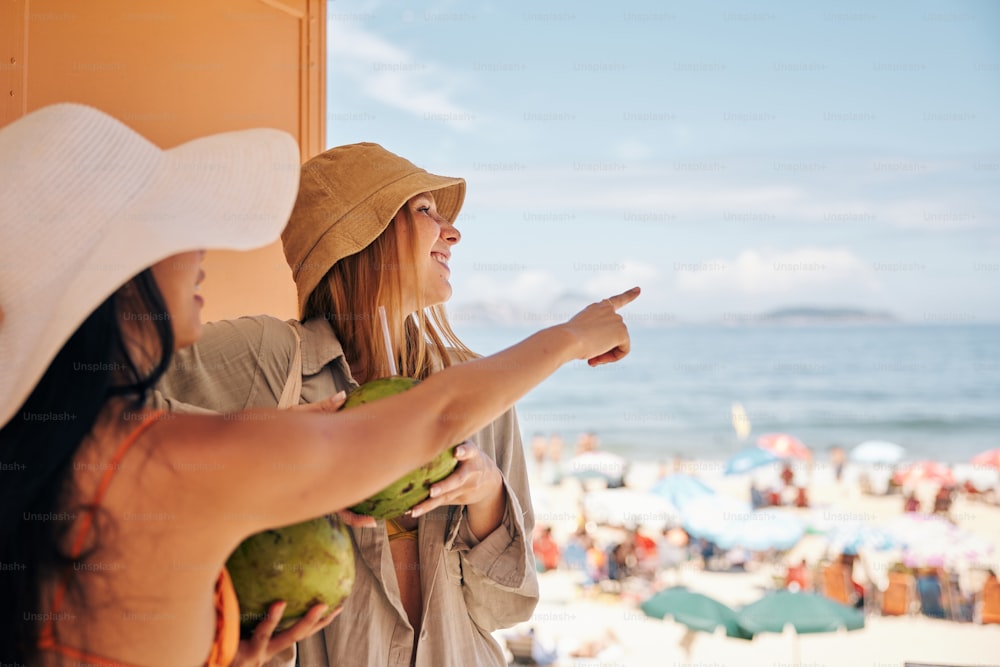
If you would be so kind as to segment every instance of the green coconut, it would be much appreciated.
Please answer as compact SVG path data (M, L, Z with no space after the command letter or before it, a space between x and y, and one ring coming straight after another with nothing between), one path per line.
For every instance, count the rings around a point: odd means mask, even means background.
M262 531L244 540L228 559L226 566L234 585L239 603L242 635L247 638L266 615L273 602L284 601L287 606L275 631L287 629L304 616L316 604L326 604L331 611L342 603L352 590L355 576L355 563L350 535L345 525L336 516L326 516L282 528Z
M350 508L355 513L369 515L379 519L391 518L401 515L417 504L429 497L430 487L435 483L447 477L454 470L458 463L454 456L454 446L442 452L431 461L404 476L365 500ZM349 394L342 409L361 405L400 393L420 383L416 379L398 376L369 381L360 386Z

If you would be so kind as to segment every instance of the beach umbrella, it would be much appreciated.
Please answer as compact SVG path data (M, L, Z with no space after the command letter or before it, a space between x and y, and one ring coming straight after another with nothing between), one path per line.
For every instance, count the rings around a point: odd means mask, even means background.
M805 531L805 524L793 514L772 510L752 510L748 504L726 496L703 497L690 502L682 512L684 528L691 536L708 540L725 550L740 548L758 552L773 549L783 551L791 548L799 542Z
M924 460L905 465L894 473L892 479L899 486L912 486L922 482L932 482L944 485L951 485L955 483L954 476L950 468L944 464L936 461Z
M780 633L784 631L785 626L790 624L798 634L834 632L842 628L849 630L856 630L864 627L864 617L861 611L834 601L824 596L806 592L792 592L785 589L767 594L761 599L742 608L737 615L739 624L748 631L755 634L765 632Z
M862 443L853 448L848 456L850 460L857 463L878 464L893 464L899 462L905 454L905 449L900 445L891 442L875 440L870 440Z
M728 496L716 495L706 495L687 501L681 509L683 527L690 536L707 540L716 543L730 530L732 522L738 517L749 516L752 511L749 504Z
M738 624L736 611L724 604L708 596L678 586L663 590L644 601L640 606L645 615L655 618L672 617L674 621L682 624L694 631L712 633L719 627L725 627L727 636L742 639L751 639L753 635Z
M804 460L809 460L813 456L807 446L794 436L784 433L770 433L759 436L757 440L757 445L762 448L770 451L785 459L792 458Z
M992 567L998 554L997 545L985 537L959 527L940 516L909 513L896 518L886 524L885 528L903 547L903 562L910 567L944 567L953 568L976 567Z
M975 465L996 468L1000 469L1000 448L995 448L980 453L976 455L971 459L971 463Z
M630 529L644 526L660 530L667 524L678 525L681 521L680 511L664 498L648 493L625 488L599 490L588 492L582 499L587 518L600 524L625 527Z
M835 524L828 529L824 536L828 542L829 550L834 553L841 553L855 555L862 549L869 549L873 551L887 551L900 548L902 545L898 538L883 528L858 520L851 520Z
M603 451L592 451L580 454L567 461L564 471L565 475L582 479L600 478L606 480L609 486L620 486L628 467L628 461L619 455Z
M782 460L781 457L771 451L755 446L750 446L741 450L729 458L725 463L724 474L728 475L743 474L755 468Z
M883 524L883 529L895 538L904 548L927 539L940 541L948 539L956 529L955 525L941 516L917 513L905 513L894 518Z
M678 473L665 476L656 482L650 489L650 493L665 498L673 505L683 512L686 505L693 500L698 498L716 495L716 491L698 478L691 475Z
M925 567L942 567L951 570L961 570L971 568L986 568L993 567L996 561L997 550L994 544L982 536L963 531L951 535L947 541L924 539L914 542L903 551L903 563L910 568Z
M766 595L761 599L741 609L737 615L738 621L745 630L755 634L764 632L781 633L788 624L795 629L792 664L801 664L799 653L799 634L835 632L841 629L856 630L864 628L864 616L860 611L813 593L781 590Z
M805 532L804 523L793 514L769 509L730 514L730 520L715 542L720 548L729 549L741 547L750 551L760 552L772 549L780 551L791 549L800 541Z

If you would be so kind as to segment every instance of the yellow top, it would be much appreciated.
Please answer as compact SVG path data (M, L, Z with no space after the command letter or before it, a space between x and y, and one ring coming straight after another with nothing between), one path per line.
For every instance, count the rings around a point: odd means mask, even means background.
M390 518L386 520L387 537L390 542L400 539L417 540L418 528L414 528L409 530L404 529L395 519Z

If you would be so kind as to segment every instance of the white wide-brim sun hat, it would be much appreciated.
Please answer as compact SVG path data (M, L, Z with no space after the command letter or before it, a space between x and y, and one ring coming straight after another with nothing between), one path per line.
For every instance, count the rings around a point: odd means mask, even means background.
M300 169L298 144L288 133L270 128L223 133L200 138L164 151L119 121L94 108L76 104L56 104L29 114L0 129L0 426L16 414L62 346L92 311L130 278L155 263L177 253L201 249L247 250L265 245L278 239L295 202Z

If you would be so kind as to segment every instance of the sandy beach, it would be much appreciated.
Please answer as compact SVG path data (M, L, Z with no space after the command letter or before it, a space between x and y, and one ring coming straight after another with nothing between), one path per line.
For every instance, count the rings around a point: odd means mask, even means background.
M783 633L760 633L751 641L727 638L720 628L715 634L692 633L674 620L648 618L638 606L657 589L677 582L735 608L751 603L779 586L787 564L805 559L811 564L827 556L828 544L822 534L807 534L777 562L754 563L744 572L703 570L699 561L688 561L678 572L652 582L636 577L625 580L613 593L598 587L586 592L581 585L582 574L562 567L539 574L541 599L532 620L515 628L494 633L503 646L506 638L534 629L537 644L557 654L553 665L579 667L671 666L688 667L763 665L770 667L902 667L906 662L931 665L1000 665L1000 626L930 618L918 612L902 616L881 616L876 609L866 609L864 629L799 636L788 626ZM902 496L874 496L861 493L856 470L849 465L841 481L837 483L830 465L818 463L805 472L811 501L809 509L780 508L810 522L847 519L880 525L902 515ZM546 483L540 471L533 472L532 489L537 524L550 526L561 545L576 528L585 485L570 477L557 484ZM1000 542L1000 506L957 496L950 513L955 524L995 543ZM680 471L697 475L722 494L743 501L749 496L749 476L724 476L720 461L685 461ZM633 463L625 482L628 488L646 490L663 471L656 463ZM614 542L625 531L593 523L588 527L599 542ZM927 508L935 489L922 484L915 489ZM573 653L590 648L593 657L572 657ZM1000 549L992 553L992 567L1000 556Z

